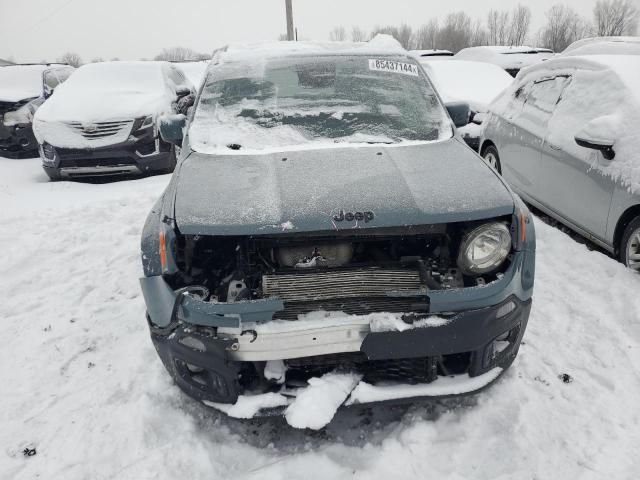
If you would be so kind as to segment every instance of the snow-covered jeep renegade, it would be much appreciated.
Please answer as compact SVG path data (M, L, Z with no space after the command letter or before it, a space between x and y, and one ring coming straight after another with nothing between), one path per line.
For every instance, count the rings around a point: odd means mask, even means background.
M281 410L293 426L318 428L327 423L340 405L468 394L489 385L507 369L516 355L527 324L534 281L535 237L531 214L494 171L464 144L454 127L466 123L469 108L459 103L445 108L419 63L384 37L365 44L286 44L217 51L188 119L178 115L167 115L159 126L164 139L182 145L181 157L170 184L147 218L142 238L143 288L152 340L165 366L180 387L193 397L239 418ZM309 416L321 400L321 414Z

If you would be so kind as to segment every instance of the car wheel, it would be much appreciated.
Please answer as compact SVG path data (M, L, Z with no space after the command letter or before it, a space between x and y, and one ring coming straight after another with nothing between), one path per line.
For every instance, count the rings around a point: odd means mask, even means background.
M640 273L640 217L637 217L628 224L623 235L620 247L620 260L628 267Z
M489 144L484 150L482 156L486 162L501 174L501 169L500 158L497 150L495 146Z

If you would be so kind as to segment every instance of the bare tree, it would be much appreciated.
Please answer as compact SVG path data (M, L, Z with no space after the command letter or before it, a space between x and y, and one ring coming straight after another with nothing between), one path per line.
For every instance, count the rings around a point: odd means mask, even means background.
M487 30L483 28L481 20L476 20L472 28L470 39L470 46L480 46L488 44L488 34Z
M329 35L329 39L332 41L345 41L347 38L346 30L344 26L335 26L331 31Z
M508 41L510 30L510 25L509 23L510 15L508 11L498 11L493 9L489 11L487 18L488 34L488 42L493 45L505 45Z
M367 36L366 32L359 27L357 26L353 26L351 30L351 40L354 42L363 42L367 40Z
M155 56L153 60L176 61L192 61L201 59L203 55L189 48L183 47L174 47L170 48L162 49L161 53Z
M92 63L97 63L104 62L103 58L101 57L95 57L89 62Z
M508 39L509 46L518 46L523 45L529 30L531 19L531 12L530 7L519 4L512 12L511 17L511 22Z
M414 32L413 45L416 49L424 50L429 49L436 49L439 30L438 19L433 17L429 22L423 25L417 30Z
M57 63L64 63L70 65L74 67L78 67L83 64L81 57L76 53L68 52L63 55L57 59Z
M589 23L576 12L568 6L561 4L556 4L549 9L546 13L547 23L543 28L540 34L540 42L546 47L558 52L563 50L569 45L575 41L590 35L590 28Z
M438 48L447 49L455 53L471 44L471 18L465 12L461 11L460 12L448 14L445 18L444 23L438 34Z
M638 8L632 0L598 0L593 11L595 28L598 36L610 36L635 35L638 30L639 12Z
M120 61L120 58L118 57L113 57L109 60L112 61Z
M411 42L413 37L413 31L412 27L407 24L403 23L397 30L397 34L396 38L401 44L405 49L410 49L412 45L411 46Z

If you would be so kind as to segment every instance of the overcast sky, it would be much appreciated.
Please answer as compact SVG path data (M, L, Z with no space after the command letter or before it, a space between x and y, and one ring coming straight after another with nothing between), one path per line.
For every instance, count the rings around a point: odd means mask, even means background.
M66 51L76 51L86 62L95 57L128 59L151 58L164 47L183 46L207 53L224 44L274 40L286 30L283 0L0 0L0 58L12 57L19 62L54 60ZM450 12L461 10L484 21L489 8L510 9L519 4L519 0L314 0L293 0L294 20L301 38L327 41L329 32L335 25L358 25L367 30L378 24L398 24L405 22L416 27L434 16L442 17ZM566 3L590 18L595 0L536 0L523 3L531 7L533 15L532 32L538 30L544 21L544 12L555 3Z

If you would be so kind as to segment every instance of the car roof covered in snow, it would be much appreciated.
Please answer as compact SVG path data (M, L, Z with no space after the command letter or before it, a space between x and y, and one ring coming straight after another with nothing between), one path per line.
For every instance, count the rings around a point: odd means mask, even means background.
M532 77L539 77L547 72L551 75L573 70L587 70L596 71L609 70L618 77L640 104L640 82L637 81L640 77L640 58L636 58L625 55L588 55L584 56L558 56L543 63L528 68L522 71L518 78L520 84L524 81Z
M434 62L427 59L420 60L444 102L462 101L469 103L472 109L476 111L484 111L491 102L496 97L513 82L513 77L500 67L492 63L452 59L445 62ZM470 77L474 81L469 81Z
M596 37L584 39L574 42L562 52L562 56L595 55L640 55L640 37L620 36L622 37Z
M4 101L13 102L42 95L43 89L43 72L51 67L45 64L36 64L32 65L15 65L3 66L0 70L0 101Z
M259 58L265 59L292 56L350 55L409 55L399 42L389 35L379 34L368 42L300 42L284 41L224 47L214 51L212 64L222 61L223 62L248 61Z
M454 56L456 59L481 61L496 64L505 69L518 68L522 68L542 61L551 58L554 54L552 50L543 48L524 46L477 46L463 49Z

